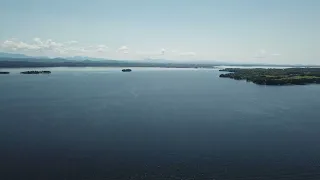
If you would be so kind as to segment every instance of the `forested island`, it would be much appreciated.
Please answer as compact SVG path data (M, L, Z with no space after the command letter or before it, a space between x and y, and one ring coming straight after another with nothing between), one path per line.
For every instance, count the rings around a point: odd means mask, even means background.
M21 72L21 74L51 74L51 71L23 71L25 72Z
M245 80L249 82L252 82L259 85L297 85L316 84L320 84L320 68L298 68L276 69L268 69L258 68L250 69L230 68L226 68L219 71L225 71L230 73L220 75L221 78L229 78L237 80Z
M129 69L122 69L122 72L131 72L133 70Z
M10 74L10 72L1 72L0 70L0 74Z

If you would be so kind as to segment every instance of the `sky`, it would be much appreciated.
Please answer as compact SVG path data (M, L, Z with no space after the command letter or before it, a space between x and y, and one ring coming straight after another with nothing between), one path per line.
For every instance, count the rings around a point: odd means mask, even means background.
M89 0L0 0L0 52L20 53L35 56L61 57L84 56L127 60L162 59L178 61L190 61L209 62L213 61L259 63L296 64L320 64L320 0L314 0Z

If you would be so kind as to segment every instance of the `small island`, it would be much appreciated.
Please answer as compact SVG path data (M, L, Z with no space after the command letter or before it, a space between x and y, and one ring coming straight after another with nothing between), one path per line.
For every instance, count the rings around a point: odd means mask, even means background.
M131 72L133 70L129 69L122 69L122 72Z
M0 70L0 74L10 74L10 72L1 72Z
M25 72L21 72L21 74L51 74L51 71L23 71Z
M276 69L268 69L258 68L250 69L230 68L226 68L218 71L225 71L230 73L222 74L219 76L222 78L229 78L237 80L245 80L248 82L252 82L259 85L297 85L316 84L320 84L320 68L298 68Z

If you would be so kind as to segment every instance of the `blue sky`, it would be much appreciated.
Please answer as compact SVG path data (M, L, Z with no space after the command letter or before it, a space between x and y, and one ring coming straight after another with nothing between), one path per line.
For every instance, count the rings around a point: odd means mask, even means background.
M84 56L102 57L112 59L169 59L179 61L212 61L216 60L230 62L287 63L320 64L320 0L314 0L164 0L97 0L93 1L77 0L0 0L0 33L1 51L8 52L22 53L30 55L55 57Z

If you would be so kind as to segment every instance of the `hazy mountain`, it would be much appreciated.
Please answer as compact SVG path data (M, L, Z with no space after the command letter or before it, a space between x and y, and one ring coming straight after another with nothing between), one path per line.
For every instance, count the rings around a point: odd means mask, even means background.
M3 61L21 61L22 58L24 61L35 62L41 62L39 61L48 62L62 62L79 61L106 61L106 59L100 58L95 58L84 56L65 57L50 58L46 56L30 56L22 54L16 54L10 53L0 52L0 60Z
M291 66L302 67L307 66L320 67L316 65L297 65L273 64L251 63L222 62L222 61L191 61L178 61L162 59L150 59L150 58L142 60L110 60L102 58L95 58L84 56L64 57L54 58L50 58L45 56L39 57L41 56L35 57L29 56L22 54L16 54L10 53L0 52L0 61L2 64L11 62L16 63L23 62L46 63L44 64L50 63L54 63L55 66L62 66L64 65L71 66L118 66L122 65L143 66L149 67L152 66L163 66L164 64L168 65L173 64L188 65L199 66L199 67L203 66L207 67L214 66L272 66L287 67ZM59 62L61 64L55 64Z
M7 61L18 61L22 58L27 61L32 61L37 62L41 61L50 62L64 62L69 61L67 62L74 61L84 61L91 62L89 61L113 62L126 62L124 61L110 60L102 58L97 58L85 56L81 56L65 57L50 58L46 56L30 56L22 54L16 54L10 53L0 52L0 60L2 61L6 60Z
M0 57L3 58L30 58L30 56L27 56L23 54L16 54L10 53L0 52Z
M104 61L109 59L101 58L97 58L85 56L74 56L72 57L64 57L64 59L74 60L81 61L85 60L98 61Z
M164 59L159 59L147 58L143 60L140 62L144 62L157 63L172 63L175 61Z

